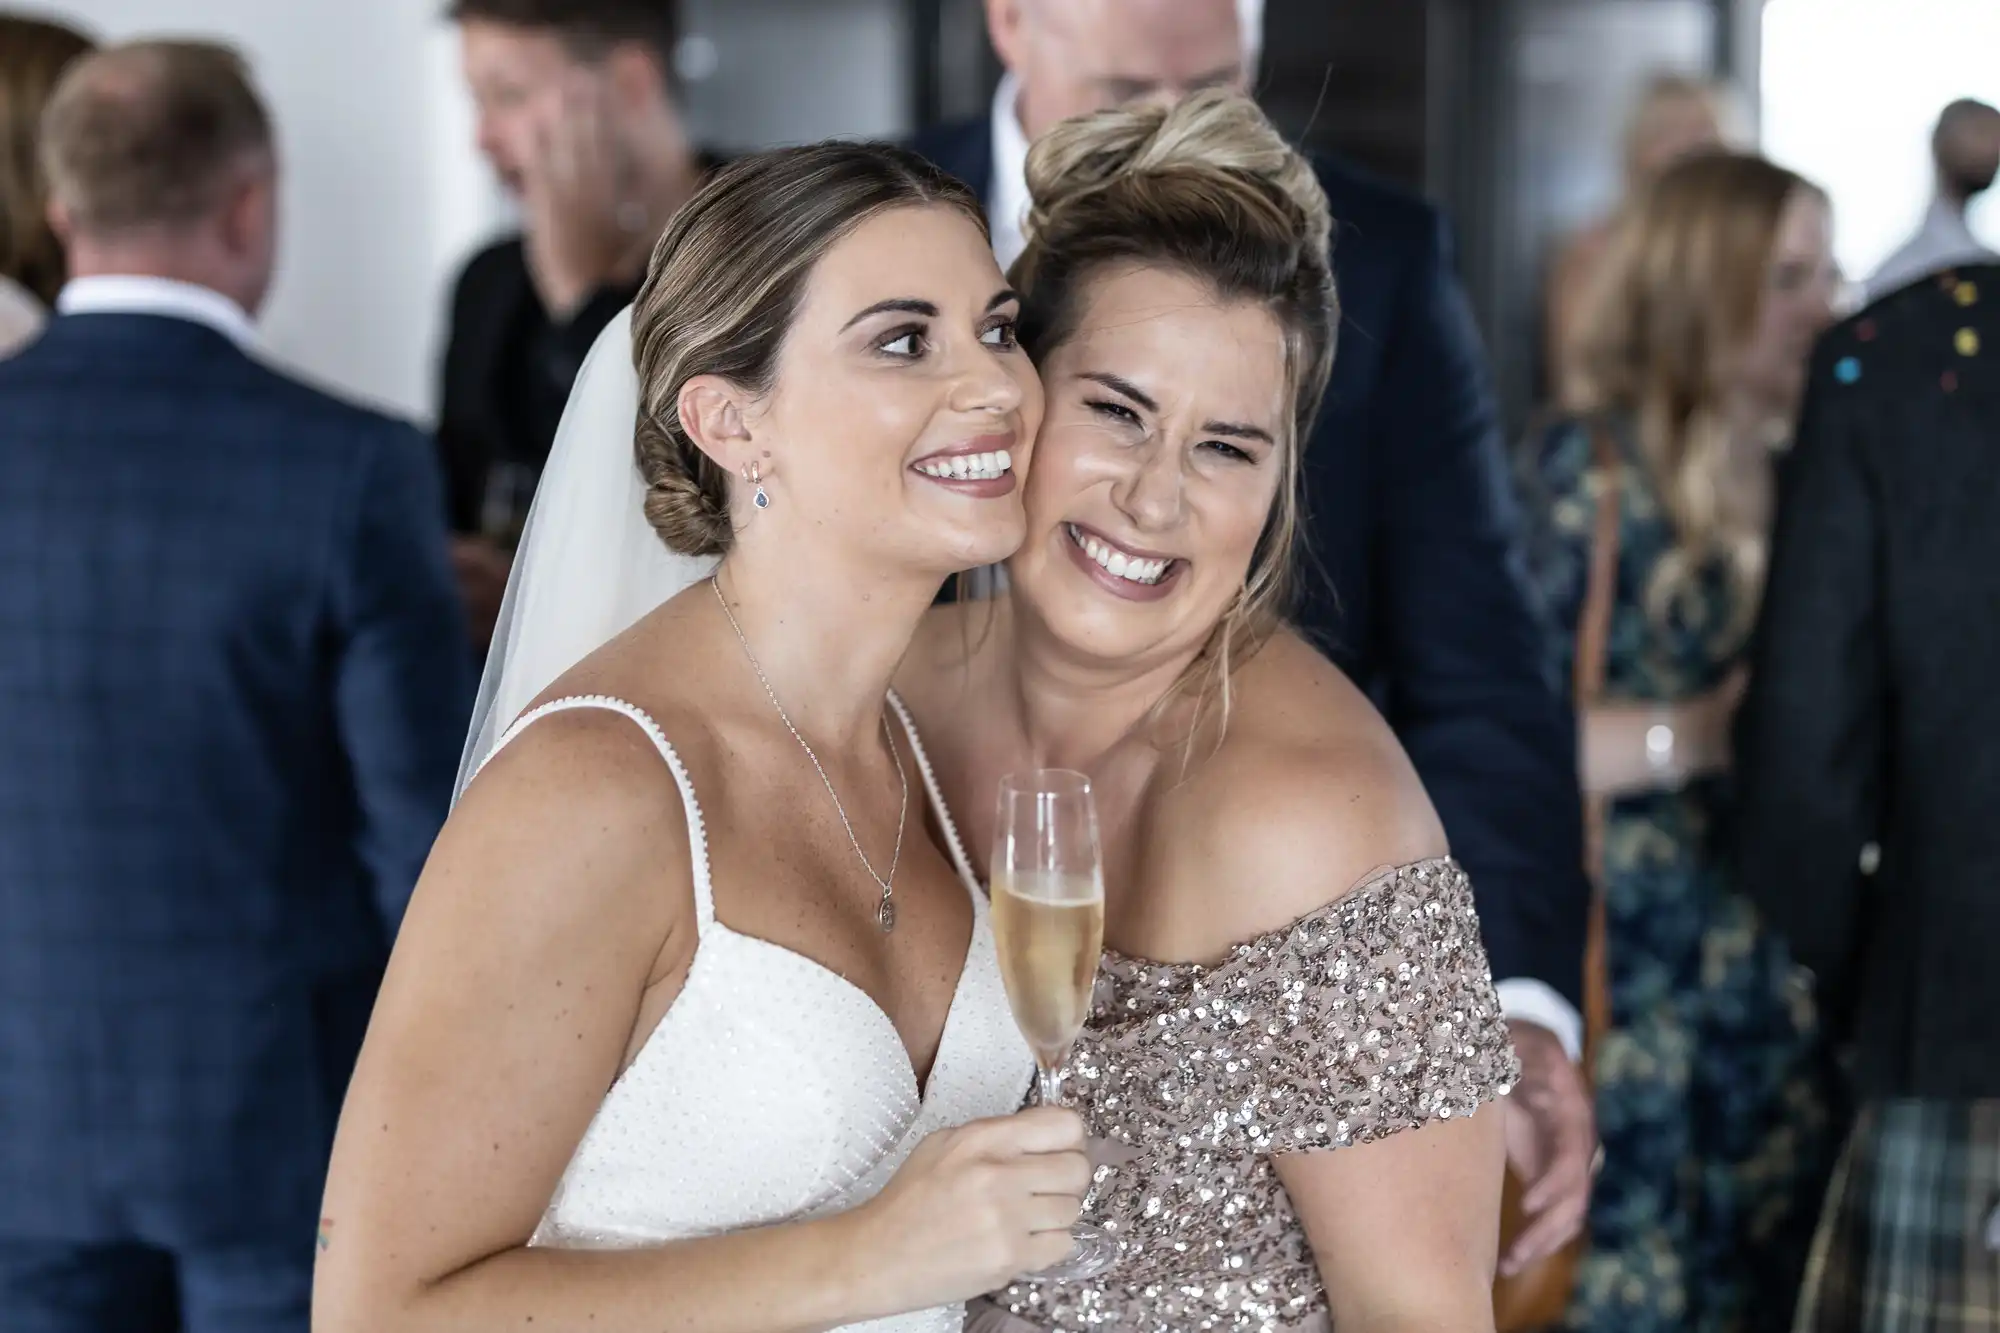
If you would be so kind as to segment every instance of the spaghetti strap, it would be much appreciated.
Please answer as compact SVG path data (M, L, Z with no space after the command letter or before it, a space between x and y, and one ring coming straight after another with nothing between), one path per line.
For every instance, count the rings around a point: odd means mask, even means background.
M691 854L698 939L715 920L710 864L702 814L688 773L658 724L645 712L629 702L612 696L592 695L559 698L532 709L509 726L480 764L480 769L535 721L551 714L578 709L600 709L625 715L644 731L668 766L683 799Z
M968 856L937 781L909 711L898 695L892 689L887 697L901 724L918 764L925 789L944 835L954 866L962 881L976 900L982 897L981 880Z

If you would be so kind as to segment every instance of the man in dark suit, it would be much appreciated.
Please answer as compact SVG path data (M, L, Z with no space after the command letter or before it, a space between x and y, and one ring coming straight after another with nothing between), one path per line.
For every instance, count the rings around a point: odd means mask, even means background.
M677 38L676 5L669 0L455 0L448 11L459 26L463 66L478 113L478 145L523 213L523 231L488 246L467 262L452 297L438 436L444 462L455 556L478 637L488 638L507 576L511 541L524 517L576 375L599 333L635 296L655 239L713 164L690 145L675 103L670 72Z
M158 43L113 48L71 67L43 122L53 213L74 273L41 340L0 366L0 991L0 1326L19 1333L306 1333L317 1209L336 1116L401 912L448 805L470 700L470 657L448 563L435 451L419 432L290 380L261 361L250 324L272 274L277 176L268 119L234 54L204 44Z
M1339 227L1334 259L1344 313L1333 379L1305 457L1309 544L1331 582L1300 609L1299 623L1378 700L1416 764L1474 885L1496 978L1526 1070L1521 1090L1509 1102L1510 1157L1528 1181L1527 1208L1533 1219L1504 1260L1509 1269L1550 1252L1581 1227L1595 1137L1588 1097L1573 1062L1580 1042L1581 969L1587 913L1573 721L1545 674L1543 635L1515 558L1515 521L1482 350L1452 267L1447 227L1428 204L1333 161L1315 163ZM1182 95L1204 85L1249 85L1261 6L1253 0L987 0L988 28L1007 71L989 118L923 133L914 146L985 197L1003 265L1020 254L1028 143L1056 120L1133 98Z
M2000 857L2000 430L2000 265L1949 271L1892 294L1830 333L1818 352L1797 438L1782 468L1768 586L1738 730L1741 882L1814 976L1831 1031L1851 1045L1860 1113L1825 1211L1798 1329L1818 1333L1900 1329L2000 1331Z

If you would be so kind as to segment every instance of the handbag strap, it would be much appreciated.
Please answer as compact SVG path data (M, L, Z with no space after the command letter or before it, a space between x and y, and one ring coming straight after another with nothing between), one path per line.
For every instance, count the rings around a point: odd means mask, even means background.
M1587 725L1586 711L1601 698L1606 676L1609 632L1616 595L1620 548L1622 469L1614 442L1603 423L1592 423L1590 437L1598 489L1585 597L1579 618L1573 674L1574 702L1580 726ZM1592 1068L1592 1056L1611 1023L1603 884L1605 803L1600 796L1584 795L1585 859L1592 887L1586 942L1584 993L1585 1069Z

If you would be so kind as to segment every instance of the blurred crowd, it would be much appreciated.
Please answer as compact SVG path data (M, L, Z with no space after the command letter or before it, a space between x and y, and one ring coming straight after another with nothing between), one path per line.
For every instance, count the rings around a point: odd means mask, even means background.
M255 326L279 240L272 127L249 70L226 47L170 40L105 46L49 20L0 14L0 714L0 1324L27 1329L278 1328L297 1291L272 1274L311 1268L311 1247L270 1238L316 1204L334 1117L399 917L449 801L482 657L569 389L599 333L637 296L656 238L719 162L690 137L676 98L673 7L622 0L454 0L479 150L520 210L521 229L470 256L451 292L436 427L425 432L304 386L259 358ZM1990 930L2000 895L1924 898L1915 884L1959 873L1895 839L1923 769L2000 756L2000 737L1942 729L1937 752L1907 758L1912 724L1869 711L1907 690L1948 699L1965 667L1941 658L1891 686L1900 614L1924 613L1919 638L1993 640L2000 598L1986 583L1873 603L1856 583L1881 575L1878 544L1842 563L1809 543L1888 528L1900 481L1862 465L1853 494L1789 457L1808 432L1860 439L1841 390L1907 383L1969 398L1998 277L1965 214L2000 169L2000 110L1965 100L1943 106L1930 144L1937 189L1917 233L1872 275L1837 271L1828 196L1756 149L1748 115L1725 87L1665 74L1634 90L1620 199L1549 256L1543 411L1511 448L1504 542L1545 612L1547 675L1573 703L1593 906L1581 974L1536 1011L1589 1089L1601 1154L1582 1238L1503 1281L1501 1326L1601 1330L2000 1329L2000 1271L1977 1245L1900 1262L1991 1278L1954 1296L1958 1317L1897 1322L1851 1290L1875 1205L1978 1215L2000 1204L1965 1176L1889 1177L1892 1160L2000 1162L1987 971L1936 933L1893 924L1870 887L1894 874L1912 914ZM1117 41L1117 3L1102 3L1103 31L1048 35L994 21L1006 79L962 166L945 140L925 150L985 195L1004 265L1027 211L1020 169L1030 139L1068 112L1251 76L1249 66L1095 79L1091 40ZM1427 413L1445 372L1396 380L1387 412ZM1918 531L1958 538L1954 496L1927 491ZM1815 652L1851 667L1852 699L1814 693ZM15 1324L7 1311L68 1293L74 1322ZM1937 836L1991 869L1984 843L1954 826ZM1951 435L1939 414L1908 428Z

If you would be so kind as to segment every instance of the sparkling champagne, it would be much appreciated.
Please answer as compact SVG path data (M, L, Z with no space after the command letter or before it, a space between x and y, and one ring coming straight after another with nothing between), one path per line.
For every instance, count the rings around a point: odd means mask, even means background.
M999 966L1014 1018L1037 1062L1036 1103L1058 1106L1060 1070L1086 1019L1102 947L1104 895L1096 812L1088 776L1074 771L1045 769L1011 774L1000 780L991 868L993 930ZM1074 1281L1101 1275L1116 1262L1116 1247L1103 1229L1079 1220L1069 1229L1074 1248L1066 1260L1029 1276L1027 1280Z
M1016 1022L1043 1068L1059 1067L1085 1022L1102 945L1104 904L1094 876L1048 872L997 874L992 887L993 926L1003 981Z

